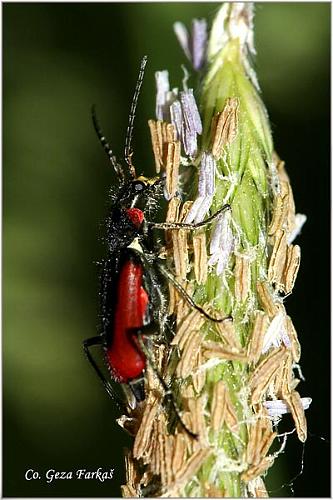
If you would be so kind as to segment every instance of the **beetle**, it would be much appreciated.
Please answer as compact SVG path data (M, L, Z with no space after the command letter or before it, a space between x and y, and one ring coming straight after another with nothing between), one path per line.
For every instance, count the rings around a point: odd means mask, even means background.
M196 224L156 222L147 220L146 215L151 215L163 192L163 179L159 177L148 178L142 175L137 176L132 160L133 151L131 147L134 122L138 98L142 84L147 57L142 60L129 115L124 154L127 171L118 163L104 135L97 119L95 107L92 108L93 124L98 137L117 175L119 186L112 194L112 206L106 221L106 234L107 256L102 265L100 298L101 306L101 323L100 334L83 342L84 351L108 393L116 402L120 410L124 412L124 405L110 382L105 377L92 355L90 348L97 345L102 347L106 365L113 380L129 387L138 403L144 400L144 375L148 360L152 360L147 343L152 335L164 340L167 320L167 282L170 281L188 303L212 321L221 322L227 318L214 318L198 305L192 299L163 264L159 258L155 246L152 231L156 229L196 229L209 223L230 206L226 205L213 215L204 221ZM175 403L164 380L157 372L158 378L175 411L178 420L186 431L193 436L182 421Z

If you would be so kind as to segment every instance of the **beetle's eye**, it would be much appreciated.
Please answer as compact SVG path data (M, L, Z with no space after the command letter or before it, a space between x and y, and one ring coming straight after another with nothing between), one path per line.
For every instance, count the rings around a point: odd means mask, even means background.
M140 181L136 181L133 183L134 189L137 193L138 192L143 190L144 188L144 183Z

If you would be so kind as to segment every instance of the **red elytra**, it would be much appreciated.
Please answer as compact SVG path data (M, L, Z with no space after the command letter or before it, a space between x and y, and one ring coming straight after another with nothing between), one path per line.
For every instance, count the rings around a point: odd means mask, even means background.
M143 286L143 268L141 264L130 259L124 262L120 270L119 275L117 291L117 301L114 316L114 324L112 337L109 344L106 349L106 357L109 368L114 378L121 383L126 383L133 379L138 378L142 373L146 365L146 359L144 354L138 345L137 334L132 331L143 326L149 300L148 294Z
M144 215L143 211L137 208L130 208L125 210L128 216L131 221L136 227L140 227L144 219Z

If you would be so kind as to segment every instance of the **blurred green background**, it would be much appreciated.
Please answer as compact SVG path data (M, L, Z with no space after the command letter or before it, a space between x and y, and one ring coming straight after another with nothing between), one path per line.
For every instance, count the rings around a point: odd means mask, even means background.
M96 102L103 125L116 154L122 156L127 118L140 58L146 53L149 58L135 129L135 162L149 175L153 164L147 122L154 114L154 71L169 68L172 86L179 86L182 75L181 64L186 62L173 34L172 23L178 19L188 24L193 17L212 19L218 7L217 3L81 3L33 4L3 3L3 173L4 198L3 295L3 397L4 407L3 496L119 496L124 477L122 450L131 441L115 422L116 411L82 354L81 341L95 334L97 321L97 269L94 263L103 253L98 237L103 220L108 187L115 179L91 126L90 105ZM299 241L302 247L302 265L293 295L287 299L287 308L294 321L303 347L302 366L306 380L300 387L301 395L314 397L308 414L309 437L304 449L293 434L288 441L287 450L270 473L268 484L273 496L291 496L291 488L282 486L300 472L304 451L304 472L294 483L294 496L329 496L329 424L330 420L329 387L329 265L330 3L256 3L256 44L258 55L255 63L265 102L270 114L276 149L286 162L293 186L297 210L309 216ZM102 483L95 481L24 481L26 469L70 471L82 468L94 470L98 467L115 469L113 480ZM287 417L287 429L293 426Z

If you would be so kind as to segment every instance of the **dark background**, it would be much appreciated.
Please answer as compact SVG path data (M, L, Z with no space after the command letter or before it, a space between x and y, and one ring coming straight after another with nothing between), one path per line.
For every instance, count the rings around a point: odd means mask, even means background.
M124 482L122 450L130 440L115 422L116 412L84 358L81 346L82 340L95 334L97 319L97 270L94 264L102 252L98 237L105 212L107 188L115 180L91 126L90 105L96 102L102 123L115 151L122 155L128 112L140 58L147 53L149 61L139 107L135 131L135 162L148 175L153 164L147 122L154 114L155 94L154 71L169 68L172 86L179 86L182 75L181 64L186 62L173 34L172 23L178 19L188 24L192 17L214 18L218 3L74 4L15 4L3 4L3 142L4 150L3 343L4 407L3 496L120 496L119 485ZM300 385L301 395L314 398L308 415L309 437L304 449L293 434L269 475L268 485L274 496L290 496L291 488L282 486L300 472L304 450L304 472L294 483L294 496L329 496L329 424L330 420L329 359L329 280L330 274L329 251L330 23L330 5L326 3L257 3L256 8L256 66L264 100L269 111L276 149L285 161L292 181L297 211L308 215L308 220L298 241L302 248L302 263L293 295L287 299L287 308L294 321L302 346L302 369L307 381ZM115 469L114 480L101 483L94 481L24 481L26 469L68 471L83 468L94 470L98 467Z

